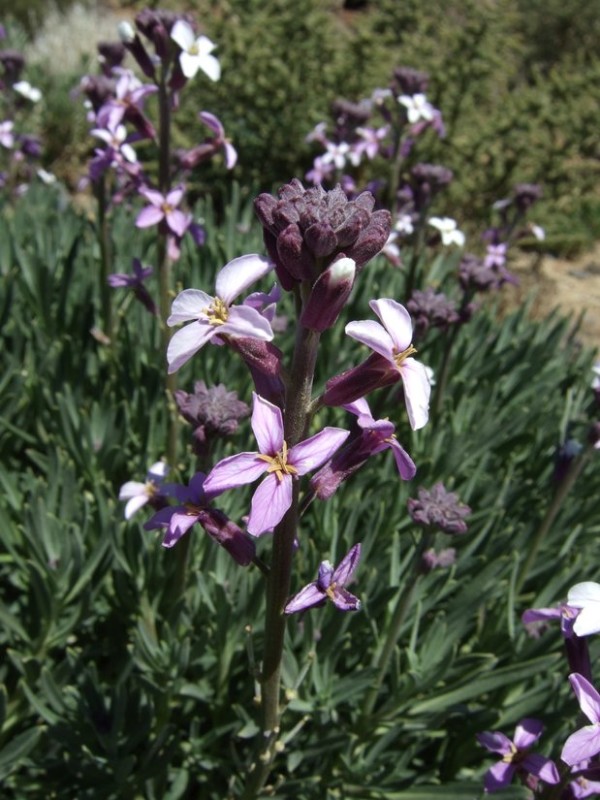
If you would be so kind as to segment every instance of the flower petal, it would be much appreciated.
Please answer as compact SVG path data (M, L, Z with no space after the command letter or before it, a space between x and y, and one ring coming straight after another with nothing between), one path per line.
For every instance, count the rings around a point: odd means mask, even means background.
M255 254L248 254L234 259L226 264L219 272L216 279L216 295L228 305L231 305L236 298L251 285L269 273L273 268L273 264L262 256Z
M203 488L206 494L215 494L243 485L253 482L263 475L268 466L266 462L258 458L258 453L246 452L228 457L216 464L204 481Z
M238 159L238 155L237 151L233 145L229 141L225 141L223 145L224 150L225 154L225 164L227 169L233 169L236 164Z
M371 308L379 317L384 327L391 337L397 350L401 352L407 349L410 345L412 341L412 324L410 316L405 307L392 299L382 299L378 300L372 300L369 304Z
M166 548L171 548L183 537L198 520L198 514L194 513L190 513L183 510L176 510L172 516L165 536L162 542L162 546Z
M573 630L577 636L581 637L600 632L600 605L594 602L586 606L581 608L573 625Z
M128 481L120 487L118 498L120 500L127 500L137 496L142 495L147 498L147 491L146 484L138 481Z
M413 430L417 430L425 426L429 417L429 402L431 391L431 385L427 377L427 373L423 365L412 358L407 358L401 363L400 372L404 387L405 402L410 423Z
M125 519L129 520L133 515L145 505L150 501L148 495L138 495L131 498L126 504L124 513Z
M253 408L251 426L258 443L259 449L262 454L274 455L282 449L284 440L284 430L282 416L280 408L253 392Z
M342 611L355 611L360 609L361 603L359 599L342 587L338 586L333 589L330 597L335 606Z
M561 759L570 766L577 764L585 759L592 758L600 752L600 725L589 725L582 728L569 736L564 745L561 755Z
M195 77L200 67L200 61L197 55L193 55L184 51L180 54L179 58L181 69L186 78L191 79Z
M492 792L509 785L515 772L515 768L513 764L500 761L489 769L486 773L484 779L484 787L486 792Z
M404 449L396 439L393 439L389 445L393 453L397 468L400 475L403 480L412 480L416 473L416 466L409 454Z
M360 342L391 361L393 361L393 349L394 343L392 338L383 326L373 320L366 320L362 321L354 321L347 324L345 328L345 333L352 338Z
M540 754L535 753L531 753L526 755L520 765L531 774L537 776L546 783L551 784L556 784L560 782L560 775L554 762L550 759Z
M275 473L271 473L260 483L252 498L251 510L246 528L250 534L257 536L275 527L281 520L292 503L292 475L286 474L280 480Z
M171 38L179 45L182 50L186 51L190 49L195 42L195 36L192 28L186 21L179 19L174 25L171 32Z
M485 731L480 733L476 734L477 741L484 747L491 752L498 753L502 755L506 755L512 751L512 742L506 735L501 732L495 731Z
M295 467L300 476L319 467L333 455L349 435L349 431L331 427L326 427L322 431L291 448L288 455L288 462Z
M171 374L180 368L214 336L219 332L217 328L201 321L196 321L191 323L175 333L169 342L167 352L168 372Z
M340 562L334 571L332 578L332 582L336 583L344 587L352 578L360 560L361 550L361 544L357 542L349 551L346 555Z
M313 607L319 606L324 604L326 600L326 595L318 586L315 581L302 589L288 601L284 609L284 614L290 614L303 611Z
M514 744L520 749L524 749L529 748L538 740L542 733L543 729L543 725L541 721L531 718L524 718L516 727L514 737Z
M569 680L578 700L581 710L592 723L600 723L600 694L588 680L578 673L573 673L569 675Z
M227 322L220 326L219 332L224 335L226 334L239 337L248 337L265 341L271 341L274 336L273 331L269 322L262 314L255 309L248 306L241 305L230 307Z
M151 189L147 187L142 187L137 191L144 197L153 205L157 207L161 208L165 200L164 195L158 191Z
M182 237L187 229L189 222L191 221L189 216L179 209L173 209L166 214L166 221L168 226L177 236Z
M206 310L212 305L214 299L201 290L191 289L186 289L177 295L172 304L171 313L167 320L167 326L173 326L179 323L195 320L207 318Z
M216 82L220 79L221 71L220 64L216 57L207 53L199 57L198 62L199 67L211 80Z
M221 122L215 115L210 112L206 111L200 111L199 116L201 122L211 129L221 139L224 135L224 129Z
M143 228L158 224L165 216L162 208L151 205L142 209L139 213L134 224L139 228Z

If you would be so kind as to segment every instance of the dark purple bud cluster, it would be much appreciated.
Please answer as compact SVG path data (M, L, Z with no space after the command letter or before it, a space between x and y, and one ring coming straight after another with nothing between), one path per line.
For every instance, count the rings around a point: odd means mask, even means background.
M212 440L217 437L224 437L232 434L237 430L240 420L248 416L250 412L248 405L238 399L236 391L229 391L222 383L208 388L203 380L195 382L193 393L188 393L182 390L177 390L174 395L177 406L184 419L194 427L194 449L199 454L206 452Z
M406 306L411 315L416 338L425 334L430 327L435 327L445 330L460 321L460 317L457 311L455 302L442 293L437 291L432 287L427 287L424 291L416 290L408 302Z
M467 532L467 525L464 519L472 513L470 507L460 502L456 494L446 490L442 483L438 481L430 491L420 487L418 491L418 499L410 498L408 502L408 511L413 521L420 526L437 529L448 534L463 534Z
M515 186L513 190L513 196L515 204L521 213L525 213L542 197L542 190L540 186L536 184L531 184L523 183Z
M384 247L391 228L391 216L387 210L374 211L375 199L369 192L363 192L354 200L349 200L340 186L326 192L320 185L306 190L299 180L295 179L279 191L279 201L268 194L261 194L255 201L255 210L264 229L265 246L275 265L281 286L289 292L297 282L313 281L341 255L353 259L358 270Z
M391 87L393 92L397 95L409 95L422 94L427 92L429 81L429 77L427 73L408 67L399 67L394 69L393 74Z
M410 185L412 189L415 208L418 213L429 206L436 195L453 181L453 172L449 169L439 165L423 163L419 163L412 168L411 173Z
M11 85L18 81L21 73L25 65L25 59L21 52L10 49L0 51L0 64L3 70L2 77L2 83L6 82L7 85Z

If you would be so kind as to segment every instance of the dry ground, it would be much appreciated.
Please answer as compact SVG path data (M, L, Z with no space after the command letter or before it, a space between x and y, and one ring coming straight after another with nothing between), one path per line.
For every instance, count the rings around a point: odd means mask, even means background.
M508 286L504 287L504 298L508 307L512 306L523 301L529 297L533 297L532 314L537 318L543 317L557 307L576 318L583 312L584 316L578 336L585 344L600 350L600 242L593 249L574 260L566 260L548 255L539 256L524 254L515 262L511 263L508 267L519 277L519 287Z

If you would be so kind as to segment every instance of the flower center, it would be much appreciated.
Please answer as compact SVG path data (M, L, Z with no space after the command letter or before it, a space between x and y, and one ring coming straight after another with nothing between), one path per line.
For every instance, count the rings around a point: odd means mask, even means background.
M265 454L259 454L258 458L270 464L266 471L269 473L275 473L279 481L282 481L285 474L293 475L297 473L297 469L292 465L287 463L288 451L286 442L284 440L282 448L276 455L272 456Z
M216 326L224 324L228 318L228 307L226 303L216 296L213 303L206 311L210 324Z
M326 595L332 600L334 600L334 593L337 586L337 582L332 582L327 588L325 591Z
M399 369L404 360L417 352L416 348L411 344L403 351L399 353L394 353L394 362Z
M503 763L515 763L523 759L526 753L519 751L517 747L511 742L510 748L510 752L504 755L502 759Z

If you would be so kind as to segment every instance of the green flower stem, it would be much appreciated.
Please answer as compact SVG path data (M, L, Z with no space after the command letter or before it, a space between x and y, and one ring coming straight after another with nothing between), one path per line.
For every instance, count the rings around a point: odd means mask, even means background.
M100 294L102 309L102 319L103 331L110 340L113 335L113 327L112 290L108 283L108 277L112 271L110 228L108 224L107 213L106 184L105 176L102 176L95 185L95 191L97 203L97 231L101 265L100 274Z
M532 539L527 556L519 573L515 587L515 593L519 592L530 572L542 544L553 524L561 508L562 504L594 450L594 445L589 442L571 463L563 479L557 488L551 502L539 527Z
M159 190L165 196L171 189L170 156L171 117L170 98L166 82L167 70L163 65L159 86L158 98L159 104ZM172 333L166 322L170 312L172 293L171 263L168 255L166 234L158 233L157 257L159 276L159 302L161 322L161 351L165 355ZM178 416L173 394L177 387L177 380L175 374L168 374L166 382L166 395L168 411L166 458L168 464L175 468L177 463L178 427ZM182 561L188 561L184 548L178 548Z
M294 542L297 536L299 516L298 484L295 480L293 488L292 505L275 530L273 541L272 562L266 589L265 649L261 677L261 705L262 719L258 756L249 777L243 796L244 800L256 797L266 783L277 751L281 711L280 701L281 687L281 667L284 645L286 621L283 611L290 592ZM290 382L286 396L285 437L288 446L292 447L304 438L308 422L314 372L320 334L299 326L296 339Z
M363 702L362 715L363 719L369 717L372 713L382 685L385 678L403 626L408 612L411 606L418 586L422 578L421 565L422 555L429 545L431 536L425 532L416 548L412 561L410 574L408 578L410 585L406 586L406 581L400 588L397 596L395 609L387 631L387 635L383 647L374 657L372 665L378 670L375 681L367 693Z

